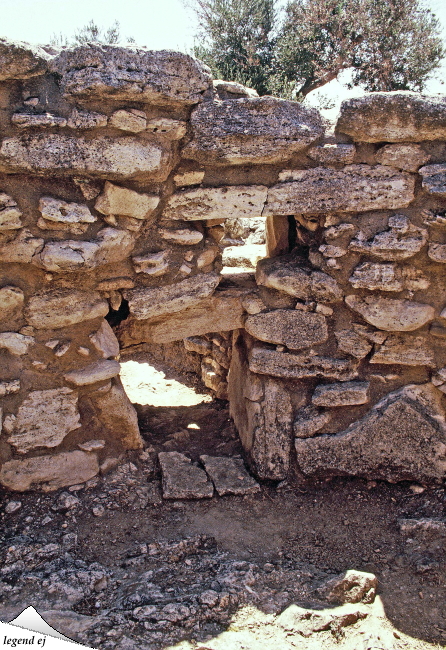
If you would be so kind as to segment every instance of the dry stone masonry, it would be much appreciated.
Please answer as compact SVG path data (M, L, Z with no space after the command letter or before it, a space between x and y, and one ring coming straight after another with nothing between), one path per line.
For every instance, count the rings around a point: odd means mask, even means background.
M297 470L305 476L356 476L393 481L442 482L446 471L446 277L446 99L404 92L374 93L344 102L335 129L328 129L316 110L274 97L257 97L255 91L211 77L206 66L183 53L91 45L55 50L0 39L0 485L12 490L51 490L84 482L110 467L124 450L142 447L136 414L120 382L119 350L133 346L184 341L184 353L200 364L204 383L228 403L252 472L258 479L281 481ZM214 483L219 494L228 494L228 475L239 481L240 494L258 489L240 461L202 456L202 469L183 454L159 454L166 494L171 498L211 497ZM226 224L265 225L267 252L253 273L232 274L229 262L222 271ZM245 253L249 263L261 257L260 248ZM200 490L183 487L192 476Z

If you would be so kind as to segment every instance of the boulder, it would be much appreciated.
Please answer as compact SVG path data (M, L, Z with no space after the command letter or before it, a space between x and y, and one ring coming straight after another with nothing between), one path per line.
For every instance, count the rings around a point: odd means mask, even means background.
M97 136L93 139L63 134L29 134L2 139L0 150L0 171L8 173L30 173L51 176L69 176L77 174L109 179L129 179L142 176L147 180L155 182L166 180L172 168L170 149L163 147L158 143L151 142L131 136L121 137Z
M45 74L48 68L48 64L51 57L41 47L18 41L14 41L4 38L0 38L0 81L17 80L27 79Z
M285 345L288 349L299 350L323 343L328 339L328 331L326 318L320 314L293 310L280 309L248 316L245 323L245 330L256 339L271 343Z
M354 311L360 314L369 323L380 329L387 331L413 331L432 321L435 315L435 309L430 305L407 300L385 298L380 296L369 296L361 297L354 295L348 295L345 299L346 304Z
M430 384L422 386L409 386L388 395L376 405L362 418L340 433L295 441L298 465L305 475L334 476L358 476L371 479L381 479L393 482L407 480L430 483L443 481L446 471L446 429L443 409L439 397L440 393Z
M60 86L65 97L77 97L95 100L123 100L175 108L189 107L201 101L203 93L213 85L209 69L205 65L188 55L168 50L152 51L132 46L124 47L90 43L71 49L65 49L52 60L51 68L60 78Z
M102 298L98 292L85 292L74 289L68 290L59 290L39 292L30 298L26 312L26 316L29 324L38 329L56 329L69 326L81 322L105 316L109 310L108 302Z
M446 99L441 96L434 96L430 97L411 92L396 91L371 93L361 97L347 100L342 103L340 115L336 127L336 131L349 135L356 141L365 142L419 142L425 140L444 140L446 136Z
M278 164L290 159L296 152L301 151L321 138L324 132L320 114L316 109L304 107L301 103L287 101L272 97L246 98L203 103L193 111L191 118L192 132L192 139L183 150L184 156L205 164L225 165L264 164Z
M280 183L269 188L267 200L263 215L313 214L334 211L354 212L371 210L394 209L408 206L414 198L415 179L409 174L381 165L372 166L365 164L349 165L340 170L321 167L305 170L296 170L293 174L293 181Z
M267 191L266 187L257 185L249 186L234 186L199 188L190 189L175 193L169 199L162 215L163 219L191 221L221 219L227 217L235 218L248 217L260 217L265 203Z

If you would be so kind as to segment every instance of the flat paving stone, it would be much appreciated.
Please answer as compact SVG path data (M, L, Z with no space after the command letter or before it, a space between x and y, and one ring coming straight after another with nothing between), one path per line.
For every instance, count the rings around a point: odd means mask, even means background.
M213 484L209 481L205 471L195 466L187 456L178 452L160 452L158 455L162 473L162 482L163 498L168 499L212 498L214 491Z
M200 459L203 463L208 474L212 480L219 496L223 496L228 494L239 495L252 494L260 490L260 486L247 471L245 467L242 459L226 457L214 457L206 455L201 455Z

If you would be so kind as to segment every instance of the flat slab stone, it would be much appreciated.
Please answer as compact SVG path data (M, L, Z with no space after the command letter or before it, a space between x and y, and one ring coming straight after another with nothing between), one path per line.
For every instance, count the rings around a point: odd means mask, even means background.
M28 304L26 314L28 323L38 329L56 329L69 326L80 322L108 315L109 307L108 303L98 292L85 292L77 290L57 290L46 292L38 293L31 297Z
M414 226L406 216L402 215L394 215L388 219L389 229L378 233L370 240L366 241L354 239L349 243L349 250L355 252L364 253L383 260L395 261L407 259L413 256L421 250L426 244L428 237L428 230Z
M4 38L0 38L0 81L5 81L17 79L28 79L35 76L43 75L47 70L49 61L51 57L41 48L25 42L18 41L14 41Z
M134 46L124 47L91 43L87 45L64 50L52 60L51 69L61 77L59 82L63 93L66 97L72 96L99 100L104 99L127 100L177 108L190 106L201 101L203 92L212 87L212 79L209 69L199 61L183 53L166 50L156 51L141 49Z
M206 471L213 483L220 497L228 494L239 495L252 494L260 491L260 486L247 471L245 467L242 459L223 457L214 457L206 455L201 455L200 459L203 463Z
M433 307L427 304L420 303L407 300L394 299L377 296L369 296L361 297L354 295L350 295L345 298L346 304L353 310L359 313L369 323L380 329L387 331L412 331L418 329L434 319L435 311Z
M0 469L0 484L9 489L19 491L23 491L40 488L45 492L53 491L63 487L83 483L99 473L99 467L96 454L77 450L74 451L17 460L11 460L4 463Z
M164 219L189 221L218 219L231 217L236 218L257 217L261 216L266 199L267 188L259 185L251 186L233 186L206 188L195 188L175 193L168 199L166 207L162 215Z
M442 482L446 471L446 430L444 422L444 413L439 398L435 396L436 388L421 386L409 387L388 395L372 409L369 413L345 430L335 435L328 435L305 439L296 439L295 443L298 465L305 475L334 476L359 476L372 479L381 479L393 482L405 480L432 483Z
M326 318L321 314L292 310L279 309L271 311L248 316L245 323L245 330L256 339L276 344L281 344L292 350L298 350L323 343L328 339L328 331Z
M254 346L249 355L249 367L252 372L284 378L295 379L310 377L322 377L341 380L343 381L353 379L357 376L357 364L352 361L302 353L298 354L280 352L266 348Z
M348 165L341 170L320 167L306 170L295 170L292 181L278 184L269 188L263 216L314 213L325 213L331 211L340 211L353 212L371 210L393 209L407 207L414 198L415 179L409 174L382 165L372 166L364 164Z
M205 471L193 465L191 460L186 456L178 452L161 452L158 455L162 473L162 480L163 498L168 499L177 499L210 498L213 496L214 488Z
M182 311L196 304L213 293L220 280L219 274L214 273L199 274L175 284L154 288L141 288L125 291L124 296L129 302L130 313L138 319L145 319L158 317Z
M319 112L314 109L305 107L300 103L269 97L261 97L203 103L193 111L191 118L193 138L183 150L183 156L210 165L279 163L290 159L295 153L304 149L319 139L323 135L324 130Z
M62 134L28 134L3 139L0 149L0 171L8 173L24 173L29 172L41 175L70 176L76 174L84 174L88 176L110 179L125 179L144 175L144 180L165 181L173 167L170 157L170 148L164 148L159 144L130 136L120 137L97 136L93 139Z
M120 371L120 366L119 362L112 360L106 360L93 363L81 369L72 371L64 375L64 379L69 383L75 386L83 386L110 379L118 375Z
M434 351L429 345L425 337L390 335L382 345L378 346L374 354L370 360L370 364L394 364L412 366L422 366L435 367L435 358Z
M312 397L312 403L317 406L332 407L338 407L365 404L369 401L368 391L370 386L369 382L352 381L333 384L320 385L316 387Z
M342 103L340 115L336 127L336 131L350 135L354 140L364 142L419 142L425 140L444 140L446 136L446 102L443 96L434 96L430 97L411 92L396 91L372 93L362 97L347 100Z
M78 405L78 393L66 387L62 388L39 391L32 391L21 404L14 421L12 433L8 436L8 441L19 453L25 453L33 449L40 447L52 448L58 446L69 432L77 429L81 426Z

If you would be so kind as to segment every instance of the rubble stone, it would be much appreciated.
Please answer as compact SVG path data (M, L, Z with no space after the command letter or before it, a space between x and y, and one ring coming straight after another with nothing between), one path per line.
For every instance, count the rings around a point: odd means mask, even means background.
M332 165L333 164L350 164L353 162L356 151L355 145L351 144L323 144L325 145L313 147L309 150L307 155L314 160L322 164ZM280 180L284 180L281 177Z
M101 324L100 328L95 332L89 336L89 338L96 350L104 359L114 358L119 355L119 343L112 329L106 320L104 319Z
M114 112L110 117L108 122L110 126L126 131L134 133L138 133L145 130L147 125L147 118L145 112L134 109L125 110L121 109Z
M252 372L284 378L295 379L310 377L322 377L341 380L341 381L350 380L357 376L356 365L348 360L320 356L306 353L298 354L280 352L266 348L254 346L249 356L249 367Z
M245 468L242 458L213 457L208 455L203 455L199 457L204 466L207 473L211 479L219 496L231 494L241 495L252 494L260 491L260 487L256 481L250 476Z
M65 223L93 223L98 219L91 212L88 206L75 203L70 203L50 197L42 197L39 202L39 210L43 218L49 221Z
M162 473L162 480L163 498L169 499L212 498L214 489L205 472L201 469L193 464L191 460L186 456L178 452L161 452L158 455Z
M358 359L362 359L368 355L372 348L372 344L359 333L353 330L341 330L334 333L337 340L339 350L349 354Z
M435 367L434 351L428 344L424 337L420 337L389 335L386 340L375 352L370 361L373 364L393 364L413 366L422 366Z
M378 165L373 167L365 164L346 165L342 170L319 168L295 171L293 181L279 184L269 188L267 200L263 215L313 214L334 211L353 212L371 210L394 209L407 207L414 198L414 178L409 174L387 167Z
M170 140L180 140L185 136L187 129L187 123L183 121L163 117L148 120L146 128L147 131L158 135Z
M67 124L69 128L78 129L92 129L106 126L108 121L107 115L92 111L81 111L74 108L68 119Z
M428 193L440 198L446 198L446 164L442 163L443 164L434 164L422 167L419 171L423 178L422 186Z
M11 123L19 128L39 127L43 128L62 127L67 126L67 119L49 113L37 114L16 113L11 116Z
M267 188L259 185L251 186L233 186L191 189L175 193L168 199L166 207L163 213L163 219L191 221L198 220L211 220L223 217L239 218L246 217L259 217L262 213L266 198Z
M423 149L419 144L392 144L386 145L379 149L375 157L378 163L395 167L406 171L415 172L429 160L430 156Z
M378 584L378 580L374 574L353 570L349 570L342 574L327 582L318 593L325 593L328 602L336 604L353 603L364 603L368 604L374 601Z
M428 257L434 261L440 263L446 263L446 244L430 243L428 250Z
M30 263L35 253L39 252L42 248L44 244L44 239L34 237L28 229L24 228L18 232L17 237L11 242L0 247L0 262L9 263Z
M313 109L304 107L299 102L291 102L271 97L262 97L212 102L204 102L192 112L191 121L193 138L183 150L184 156L205 164L228 165L279 163L290 159L293 154L304 149L315 142L322 136L324 131L319 113Z
M0 232L19 229L23 226L20 218L22 214L16 203L12 198L12 197L4 193L0 193Z
M365 262L355 268L352 275L349 279L350 284L356 289L367 289L373 291L379 290L389 292L398 292L403 290L404 286L401 280L397 277L395 264L384 264Z
M5 286L0 289L0 320L5 320L17 315L17 313L21 311L23 307L25 298L23 291L19 287L13 286Z
M20 356L28 353L29 347L35 344L35 338L14 332L4 332L0 334L0 348L6 349L11 354Z
M292 350L299 350L323 343L328 339L328 331L325 317L320 314L291 310L280 309L248 316L245 323L245 330L257 339L276 344L281 344Z
M327 412L312 405L310 405L300 409L297 413L293 425L293 433L296 438L305 438L314 436L321 429L330 422L332 416Z
M136 410L127 395L119 378L115 378L110 390L103 393L97 391L92 394L90 398L97 414L98 419L108 432L114 436L125 449L139 449L143 447L143 441L140 434Z
M361 297L354 295L348 295L345 299L346 304L353 310L357 312L369 323L380 329L387 331L413 331L432 321L435 314L434 308L430 305L406 300L393 299L376 296L369 296Z
M96 201L95 205L95 209L101 213L107 215L115 215L126 216L138 219L144 219L150 216L159 203L159 197L143 193L139 193L129 189L121 187L106 181L103 192Z
M378 258L391 261L408 259L420 251L426 244L428 235L427 230L413 226L410 222L408 218L403 215L395 215L389 219L389 230L378 233L369 241L365 241L357 239L350 241L349 250L361 253L365 253Z
M96 362L78 370L74 370L65 374L64 375L64 379L69 383L75 386L83 386L107 380L112 378L119 374L120 370L120 364L114 360L105 360Z
M312 397L312 403L317 406L330 407L338 407L363 404L367 403L369 399L368 391L370 386L369 382L350 381L352 382L347 382L332 384L326 384L317 386Z

